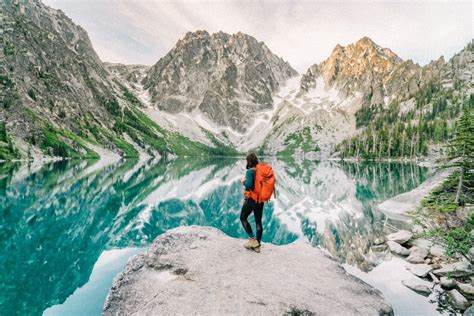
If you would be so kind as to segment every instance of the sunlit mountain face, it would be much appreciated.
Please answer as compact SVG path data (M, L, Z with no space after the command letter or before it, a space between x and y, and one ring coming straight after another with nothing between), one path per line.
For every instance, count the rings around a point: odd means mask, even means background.
M5 268L0 270L0 308L8 314L39 314L53 306L60 311L74 312L70 305L84 297L98 297L90 312L99 313L114 274L96 272L109 266L118 272L128 257L149 245L155 237L172 228L184 225L204 225L217 227L232 237L246 238L239 219L243 196L240 180L244 173L245 161L230 159L183 159L171 161L136 161L124 160L112 165L98 165L92 161L65 161L42 165L2 164L0 169L0 265ZM384 217L373 208L376 202L411 189L423 180L427 172L425 168L407 164L371 163L363 164L286 160L270 160L277 175L276 197L264 207L264 242L287 244L301 238L325 249L337 259L367 271L383 260L384 254L374 255L370 249L374 239L383 233Z

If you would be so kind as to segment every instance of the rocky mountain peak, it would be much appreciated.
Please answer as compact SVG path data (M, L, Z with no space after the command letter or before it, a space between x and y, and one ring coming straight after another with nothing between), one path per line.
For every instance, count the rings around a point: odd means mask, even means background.
M372 39L366 36L363 37L355 42L356 43L350 44L352 45L369 49L381 49L381 46L380 46L373 41Z
M388 48L383 48L368 37L363 37L357 41L346 46L336 45L331 54L328 58L319 64L311 66L302 78L300 86L302 92L308 91L316 86L316 79L322 76L326 88L332 86L338 89L343 96L346 97L361 93L371 103L384 103L387 97L392 98L391 91L396 90L389 86L394 78L398 85L401 79L392 77L406 75L421 67L410 62L405 62L392 51Z
M339 78L346 78L350 77L361 78L365 77L371 73L383 75L393 70L402 60L388 48L382 48L366 36L356 42L345 47L338 45L333 51L329 58L319 65L326 83L331 84Z
M144 87L149 92L152 104L161 110L173 113L198 111L212 122L222 126L229 126L238 132L244 132L248 123L252 118L252 113L271 108L273 104L272 94L289 78L297 74L295 70L285 61L271 52L263 42L258 42L254 37L240 32L236 34L229 34L221 32L211 34L206 31L187 32L184 37L180 39L172 50L151 67L143 81Z

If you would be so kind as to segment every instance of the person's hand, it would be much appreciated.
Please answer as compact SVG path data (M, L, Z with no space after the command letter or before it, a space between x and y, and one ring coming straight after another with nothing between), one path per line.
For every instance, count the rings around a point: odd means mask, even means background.
M242 185L246 180L246 179L244 176L241 180Z

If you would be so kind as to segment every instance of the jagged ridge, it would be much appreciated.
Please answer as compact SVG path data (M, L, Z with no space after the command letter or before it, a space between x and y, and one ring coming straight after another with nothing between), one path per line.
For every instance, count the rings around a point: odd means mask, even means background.
M179 40L173 49L156 63L149 71L143 82L151 97L151 103L160 109L172 113L198 111L202 112L207 118L221 126L229 126L240 132L244 132L253 118L253 113L271 108L273 104L272 94L290 77L296 75L296 71L286 62L269 51L265 44L248 35L241 33L230 35L222 32L211 34L205 31L187 32L184 38Z

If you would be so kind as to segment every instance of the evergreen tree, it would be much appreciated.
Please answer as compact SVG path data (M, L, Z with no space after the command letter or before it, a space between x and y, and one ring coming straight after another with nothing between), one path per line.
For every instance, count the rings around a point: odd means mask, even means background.
M7 142L8 140L7 133L6 129L5 122L0 122L0 141Z
M455 203L461 205L463 204L462 195L463 191L469 194L473 193L474 154L474 130L473 115L466 109L458 122L454 136L449 145L450 149L448 157L454 161L449 166L455 166L459 168L459 177L456 192Z

